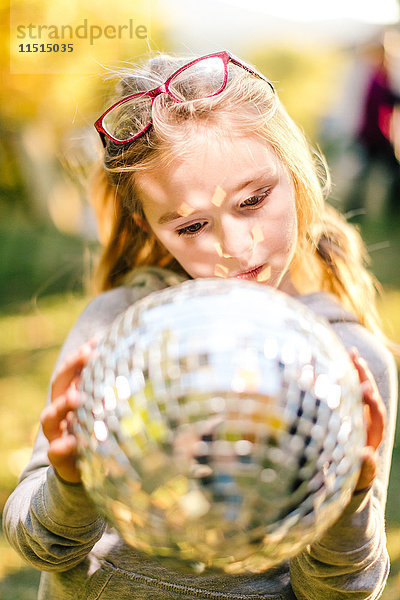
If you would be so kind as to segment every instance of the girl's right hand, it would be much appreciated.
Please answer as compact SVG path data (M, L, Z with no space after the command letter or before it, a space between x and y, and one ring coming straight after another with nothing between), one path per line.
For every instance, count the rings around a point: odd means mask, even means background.
M93 352L96 342L92 341L83 345L63 363L52 382L51 389L51 403L41 413L41 423L44 434L49 441L48 458L53 467L61 479L69 483L79 483L81 480L79 471L76 465L76 450L77 444L75 436L68 430L74 410L79 406L79 394L77 386L81 372Z

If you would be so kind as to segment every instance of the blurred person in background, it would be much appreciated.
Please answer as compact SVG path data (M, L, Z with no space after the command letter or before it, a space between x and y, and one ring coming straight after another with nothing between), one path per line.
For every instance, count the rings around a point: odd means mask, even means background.
M370 178L382 173L387 185L382 194L385 209L390 218L400 215L400 164L396 155L394 143L393 118L396 105L400 103L400 93L393 89L389 72L385 47L383 43L372 43L361 50L361 56L369 66L369 73L359 113L360 118L358 128L355 134L355 139L361 159L361 170L352 187L346 203L346 209L350 211L366 208L366 197Z

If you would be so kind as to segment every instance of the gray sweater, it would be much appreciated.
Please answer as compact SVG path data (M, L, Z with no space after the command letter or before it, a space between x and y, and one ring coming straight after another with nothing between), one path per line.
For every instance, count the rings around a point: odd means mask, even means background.
M200 575L177 573L126 545L116 532L107 525L87 496L81 484L67 484L57 477L47 458L48 443L41 430L38 435L30 462L22 474L17 487L8 500L5 508L3 524L7 539L29 564L43 571L38 598L42 600L129 600L135 599L148 600L188 600L192 598L219 600L253 600L257 599L284 600L374 600L382 594L389 568L384 528L384 511L393 442L397 395L397 378L394 360L386 348L341 307L333 296L324 292L298 298L317 313L326 317L347 348L354 345L368 362L388 411L385 439L381 446L378 474L371 490L355 494L339 519L318 542L306 547L299 555L284 564L260 574L229 575L204 573ZM101 294L88 305L69 334L61 351L56 367L76 348L91 337L104 333L115 317L134 302L153 291L179 282L179 278L169 271L154 268L136 271L124 286Z

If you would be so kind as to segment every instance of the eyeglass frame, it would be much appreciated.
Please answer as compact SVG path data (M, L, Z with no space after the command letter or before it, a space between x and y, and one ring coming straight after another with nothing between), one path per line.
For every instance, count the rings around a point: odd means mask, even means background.
M217 57L222 59L224 66L224 80L219 90L212 94L194 100L210 98L218 95L225 89L228 78L228 64L231 62L241 67L251 74L268 83L275 94L275 89L272 83L261 73L257 70L244 63L228 51L220 51L222 52L213 53L200 57L187 63L171 74L165 82L152 90L136 93L128 96L116 102L103 113L96 121L94 125L99 134L104 147L106 144L105 136L118 145L123 145L132 142L147 132L152 125L152 117L145 128L127 140L118 140L109 134L105 129L103 125L104 118L114 109L118 106L123 104L136 97L149 96L153 105L155 98L162 93L166 93L175 101L179 103L187 102L187 100L181 100L174 95L169 88L169 84L172 79L191 66L203 60L210 58Z

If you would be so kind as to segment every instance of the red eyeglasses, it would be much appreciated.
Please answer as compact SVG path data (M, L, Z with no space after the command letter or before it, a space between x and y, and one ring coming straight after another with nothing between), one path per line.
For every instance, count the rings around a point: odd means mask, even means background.
M241 61L225 50L198 58L181 67L170 76L163 84L149 91L136 93L124 98L113 105L96 121L94 125L100 136L105 146L106 137L118 144L125 144L133 141L145 133L152 125L151 111L154 100L160 93L166 93L176 102L190 101L212 97L218 95L225 89L228 78L228 64L231 62L241 67L254 76L266 82L275 93L273 85L263 74Z

